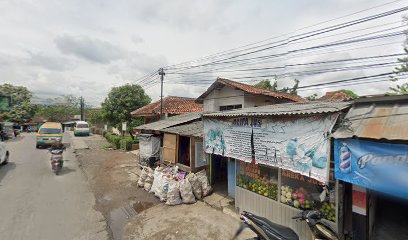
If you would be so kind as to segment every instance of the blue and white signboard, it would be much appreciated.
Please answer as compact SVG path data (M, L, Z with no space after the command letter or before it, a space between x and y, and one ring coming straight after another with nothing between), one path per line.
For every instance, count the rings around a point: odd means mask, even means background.
M402 144L379 143L375 142L352 139L335 139L334 144L335 176L337 180L341 180L370 189L394 195L408 199L408 145Z

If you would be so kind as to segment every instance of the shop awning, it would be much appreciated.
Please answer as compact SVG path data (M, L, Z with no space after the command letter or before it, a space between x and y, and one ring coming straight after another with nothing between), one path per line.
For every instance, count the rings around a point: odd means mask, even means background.
M333 135L334 138L348 138L355 137L376 139L399 140L408 140L408 130L407 126L408 118L408 96L396 96L392 97L383 97L380 99L365 99L357 100L342 122L339 128Z
M198 121L196 122L195 122L183 125L168 128L161 130L164 132L177 134L183 136L187 136L202 137L203 135L203 123L202 121Z

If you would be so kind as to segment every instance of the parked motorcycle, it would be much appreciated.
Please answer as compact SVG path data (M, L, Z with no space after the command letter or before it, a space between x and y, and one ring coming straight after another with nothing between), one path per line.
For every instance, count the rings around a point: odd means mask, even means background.
M51 154L51 160L50 158L51 163L51 167L53 171L57 176L61 170L63 166L63 149L54 149L56 150L49 149L49 151Z
M249 228L258 236L254 239L265 240L299 240L299 238L295 231L288 227L277 224L272 222L267 219L245 211L240 215L240 218L243 222L233 238L234 240L245 228ZM307 210L292 218L298 221L305 221L308 225L312 233L312 240L338 240L337 234L327 225L320 221L323 217L323 215L320 211L314 210Z

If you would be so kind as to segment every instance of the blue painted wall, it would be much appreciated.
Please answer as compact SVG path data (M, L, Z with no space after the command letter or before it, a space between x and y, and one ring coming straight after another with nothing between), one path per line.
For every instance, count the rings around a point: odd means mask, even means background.
M236 170L235 159L233 159L229 158L228 163L228 193L229 197L234 198L235 198L236 179Z

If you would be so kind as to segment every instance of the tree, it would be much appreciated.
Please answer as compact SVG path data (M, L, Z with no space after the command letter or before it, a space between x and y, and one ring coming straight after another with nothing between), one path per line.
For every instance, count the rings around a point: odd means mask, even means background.
M271 84L270 80L263 80L254 85L256 87L272 91L288 93L292 95L297 95L297 90L299 86L299 81L298 79L294 79L295 84L294 85L293 87L289 88L290 87L285 87L281 89L278 89L278 86L277 79L275 76L275 80L273 84Z
M2 84L0 87L0 95L11 96L11 107L10 111L0 114L0 118L4 120L9 121L21 123L25 122L33 116L35 112L35 108L33 104L31 104L31 100L32 94L26 87L20 86L16 86L9 84Z
M270 80L263 80L258 83L254 85L256 87L268 90L275 91L277 90L277 83L275 80L274 85L271 85L271 84Z
M401 66L400 67L396 67L394 71L396 74L396 76L392 76L391 79L391 81L398 81L398 80L397 76L402 74L403 73L408 72L408 57L404 57L406 58L401 58L397 60L401 63ZM387 94L392 95L397 95L408 94L408 84L407 82L400 85L395 86L397 87L389 87L389 91L390 90ZM407 53L408 55L408 48L404 48L405 53Z
M129 130L131 126L132 122L135 124L141 124L138 122L134 122L139 120L132 119L130 112L141 107L145 106L151 102L151 98L146 94L141 86L136 84L128 84L121 86L112 88L108 96L102 104L102 109L104 118L112 125L116 127L121 130L122 122L127 122Z
M317 98L318 94L317 93L313 93L312 95L305 97L306 100L311 101L315 101Z
M88 121L94 125L101 124L105 123L104 122L104 119L103 110L99 108L95 108L91 109L86 109L85 114L87 121Z
M72 119L74 115L78 115L80 111L79 109L71 106L55 105L51 105L49 106L38 106L38 111L37 109L36 116L39 117L44 117L48 119L48 121L57 122L61 122L66 121Z
M52 104L50 105L37 105L36 117L45 117L50 121L61 122L65 121L70 120L76 115L80 115L80 98L72 95L65 95L65 96L54 98L47 99L47 102ZM90 106L85 105L85 109Z

